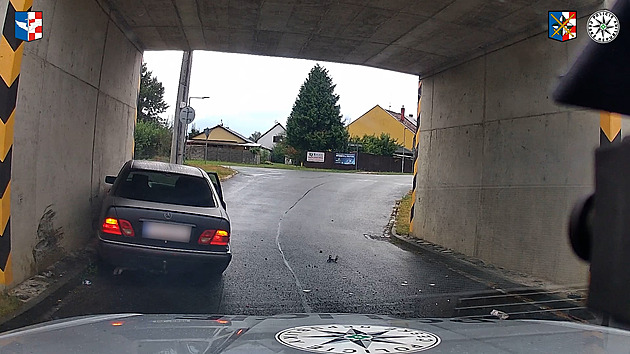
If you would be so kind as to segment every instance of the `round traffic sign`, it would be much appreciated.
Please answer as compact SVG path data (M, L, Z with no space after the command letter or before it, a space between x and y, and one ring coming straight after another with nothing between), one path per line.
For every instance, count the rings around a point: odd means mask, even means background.
M180 113L179 118L182 123L186 124L190 124L194 120L195 116L195 112L193 108L189 106L186 106L180 110Z

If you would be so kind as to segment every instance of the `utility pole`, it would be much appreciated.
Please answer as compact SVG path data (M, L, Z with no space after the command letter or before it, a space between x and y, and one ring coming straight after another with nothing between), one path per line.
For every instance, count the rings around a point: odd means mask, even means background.
M406 153L405 152L406 147L405 149L406 140L405 142L406 134L406 128L403 122L403 139L402 154L401 173L404 173L404 166ZM404 121L404 117L403 115L403 119Z
M402 122L403 134L403 145L401 149L401 173L404 173L405 152L405 140L406 136L405 115L405 111L404 104L401 109L400 118L401 124Z
M181 123L179 118L181 109L186 106L188 100L189 92L190 80L192 61L192 51L184 51L182 59L177 99L173 123L173 133L171 149L170 163L183 164L184 150L187 132L186 125Z

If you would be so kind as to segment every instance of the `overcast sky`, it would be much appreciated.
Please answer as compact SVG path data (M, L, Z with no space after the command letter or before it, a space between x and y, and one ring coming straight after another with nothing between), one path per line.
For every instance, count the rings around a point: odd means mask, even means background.
M294 103L300 88L313 66L318 63L327 69L336 87L335 91L340 97L341 115L350 121L355 120L377 104L398 112L403 104L409 113L416 113L418 76L360 66L316 61L202 51L195 51L193 55L190 96L210 96L210 99L203 100L193 99L190 105L197 111L194 123L198 129L202 130L206 127L212 127L223 121L224 125L246 136L250 136L254 131L265 132L277 121L284 125ZM170 108L161 116L172 120L177 97L177 85L181 64L182 52L174 51L146 51L143 58L149 69L165 87L165 99Z

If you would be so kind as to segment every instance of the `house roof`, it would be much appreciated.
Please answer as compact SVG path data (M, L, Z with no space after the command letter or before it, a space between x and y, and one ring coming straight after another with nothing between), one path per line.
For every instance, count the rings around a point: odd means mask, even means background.
M276 123L267 131L260 136L257 140L257 141L261 139L263 137L269 133L277 126L280 126L286 133L286 130L282 124L278 123Z
M405 127L414 132L418 131L417 130L417 124L405 117L403 122L402 122L405 126ZM394 112L387 109L382 109L384 110L390 115L400 122L401 120L401 116L400 112Z
M365 117L368 113L377 108L385 112L397 121L405 126L405 128L406 128L414 133L416 133L417 129L416 123L410 120L406 117L405 116L404 122L401 122L400 117L400 113L394 112L393 111L382 108L381 106L377 104L372 108L358 118L349 123L348 126L349 126L360 120L361 118Z
M224 126L220 124L210 128L210 132L211 132L216 129L220 129L224 130L235 137L243 141L242 143L245 144L255 144L255 142L245 137L239 133ZM205 143L206 139L205 133L202 132L196 136L195 135L191 140L204 141ZM212 139L208 141L213 141Z

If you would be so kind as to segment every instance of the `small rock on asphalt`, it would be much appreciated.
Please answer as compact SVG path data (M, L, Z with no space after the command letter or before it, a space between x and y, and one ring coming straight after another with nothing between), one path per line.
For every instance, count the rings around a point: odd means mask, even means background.
M494 309L490 312L490 315L494 316L500 319L501 320L505 320L509 318L509 315L506 313L505 312Z

